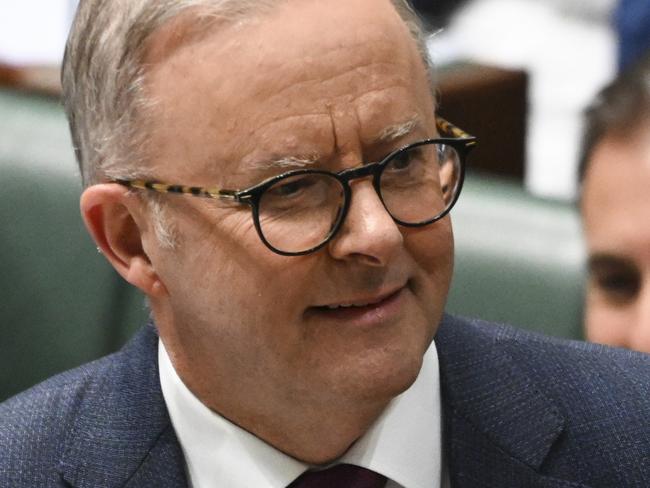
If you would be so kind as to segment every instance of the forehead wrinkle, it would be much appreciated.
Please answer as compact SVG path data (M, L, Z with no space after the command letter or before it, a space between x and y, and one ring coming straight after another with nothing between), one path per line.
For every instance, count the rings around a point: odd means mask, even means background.
M326 85L330 83L338 81L342 77L348 76L352 73L359 72L363 74L367 71L371 71L373 68L380 69L386 69L387 73L392 68L396 66L400 68L400 63L374 60L362 63L352 63L349 65L341 65L337 72L333 73L329 76L321 77L306 77L297 81L300 83L309 84ZM408 78L398 70L393 72L394 77L401 80L407 80Z

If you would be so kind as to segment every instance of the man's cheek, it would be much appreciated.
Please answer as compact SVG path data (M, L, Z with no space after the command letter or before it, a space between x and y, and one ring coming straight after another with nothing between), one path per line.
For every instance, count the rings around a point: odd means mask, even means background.
M431 228L424 228L423 231L409 237L406 241L410 253L420 267L430 273L441 274L450 273L453 266L452 260L454 252L453 235L450 227L444 223L444 220L431 225ZM442 224L439 228L435 228L438 224Z

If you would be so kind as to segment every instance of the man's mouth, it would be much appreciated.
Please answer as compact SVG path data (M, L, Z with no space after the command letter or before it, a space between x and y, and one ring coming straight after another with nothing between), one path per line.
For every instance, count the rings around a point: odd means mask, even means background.
M366 323L370 325L386 320L399 313L401 306L402 298L406 286L401 286L387 291L365 297L361 297L337 301L317 306L311 307L309 311L321 318L351 322L355 322Z
M385 300L389 299L392 295L396 294L401 288L400 289L393 291L381 296L369 299L364 299L356 301L350 302L345 302L325 305L318 308L325 308L329 310L335 310L340 308L363 307L374 305L378 304Z

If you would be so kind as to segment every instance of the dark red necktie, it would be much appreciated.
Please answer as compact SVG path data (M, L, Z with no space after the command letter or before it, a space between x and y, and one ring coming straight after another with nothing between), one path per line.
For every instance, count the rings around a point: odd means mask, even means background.
M387 482L387 478L368 469L353 465L347 464L340 464L321 471L307 471L290 484L288 488L383 488Z

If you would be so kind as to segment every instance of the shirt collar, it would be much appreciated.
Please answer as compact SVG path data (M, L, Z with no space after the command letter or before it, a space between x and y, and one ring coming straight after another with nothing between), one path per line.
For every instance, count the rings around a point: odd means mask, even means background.
M217 484L237 488L254 487L284 488L310 466L283 453L206 407L185 385L177 374L161 340L159 346L159 367L162 392L175 430L184 454L191 486L195 488L212 488ZM437 350L433 341L424 357L423 366L416 380L410 388L394 399L366 433L337 461L362 466L382 474L404 488L429 488L441 479L442 444L441 431L441 409Z

